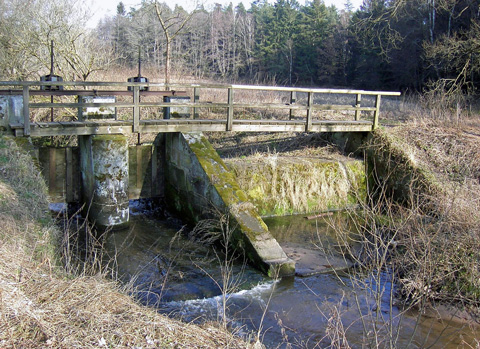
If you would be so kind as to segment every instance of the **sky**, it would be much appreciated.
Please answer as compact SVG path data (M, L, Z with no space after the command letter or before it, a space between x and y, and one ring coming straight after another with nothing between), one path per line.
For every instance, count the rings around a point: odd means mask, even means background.
M100 19L106 16L114 16L116 13L117 4L121 1L123 2L127 11L132 7L138 7L142 0L91 0L90 8L92 13L92 18L89 22L89 26L95 27ZM208 8L215 3L219 3L227 5L231 2L235 5L243 1L239 0L206 0L205 7ZM343 9L346 0L324 0L326 5L335 5L338 9ZM186 8L188 8L186 4L195 2L191 0L165 0L166 3L174 5L177 2ZM363 1L364 0L351 0L351 2L355 8L359 8ZM252 0L244 0L243 2L247 10L250 6ZM304 1L299 0L300 4Z

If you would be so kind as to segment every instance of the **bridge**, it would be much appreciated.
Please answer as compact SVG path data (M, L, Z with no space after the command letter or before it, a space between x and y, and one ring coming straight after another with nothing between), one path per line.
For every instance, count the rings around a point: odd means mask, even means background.
M400 96L399 92L259 86L200 84L171 84L119 82L11 82L2 81L0 85L0 96L18 96L22 103L8 120L8 126L15 136L41 137L46 136L108 134L157 133L204 131L272 132L368 132L378 127L382 96ZM171 112L171 108L185 111L181 113ZM89 115L88 110L97 109Z
M200 131L236 132L370 132L379 126L381 96L399 96L396 92L232 85L190 84L167 85L153 83L65 82L0 82L0 128L18 137L76 136L78 147L38 149L38 155L44 176L50 187L60 186L61 200L67 203L77 202L83 205L85 215L99 227L121 228L129 223L129 199L141 197L160 197L187 222L195 223L211 216L212 209L228 214L233 227L232 244L242 249L252 264L271 276L284 276L295 274L295 262L288 257L274 238L228 168ZM129 143L130 136L151 133L156 134L156 142L148 145L138 142L132 148Z

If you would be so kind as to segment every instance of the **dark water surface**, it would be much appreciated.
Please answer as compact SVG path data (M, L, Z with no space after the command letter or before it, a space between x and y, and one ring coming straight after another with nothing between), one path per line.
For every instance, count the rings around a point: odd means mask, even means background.
M456 348L465 343L475 346L474 336L479 334L458 323L424 317L412 312L401 315L401 310L391 305L390 298L391 285L387 275L359 277L331 272L307 277L294 277L273 281L238 259L231 268L231 287L224 294L227 300L225 308L223 304L222 259L221 253L215 253L213 247L200 245L188 239L186 232L177 233L183 228L178 221L171 219L157 219L154 215L144 214L143 206L131 206L132 228L111 234L108 239L108 249L112 252L117 252L118 272L124 282L132 285L135 294L144 303L156 306L161 312L190 321L200 322L214 320L227 321L234 332L246 336L260 334L261 341L269 348L286 347L288 343L295 347L328 347L334 340L341 347L343 337L348 338L348 344L353 347L447 347ZM302 216L264 219L271 231L281 244L312 250L328 247L335 251L336 237L323 219L307 220ZM383 290L379 301L375 302L376 290ZM346 220L340 214L332 220Z

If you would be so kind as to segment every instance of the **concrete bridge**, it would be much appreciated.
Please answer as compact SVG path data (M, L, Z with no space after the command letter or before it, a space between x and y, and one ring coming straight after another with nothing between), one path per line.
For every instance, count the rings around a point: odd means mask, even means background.
M229 85L169 85L145 83L67 82L0 82L5 89L0 91L0 127L17 137L78 136L78 147L39 149L39 158L54 201L83 202L85 214L99 226L120 228L129 222L128 200L144 197L161 197L186 220L194 224L212 215L213 210L230 215L234 244L243 250L251 262L269 275L292 275L295 271L295 263L287 257L236 182L234 177L203 135L201 131L235 132L369 132L378 127L381 96L399 96L397 92L379 92L352 90L316 89ZM141 134L152 133L156 135L155 143L147 145L141 145ZM133 135L138 135L137 145L129 146Z

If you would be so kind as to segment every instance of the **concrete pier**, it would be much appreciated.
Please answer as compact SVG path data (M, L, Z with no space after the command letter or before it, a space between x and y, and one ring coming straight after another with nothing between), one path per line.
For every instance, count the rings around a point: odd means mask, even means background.
M93 135L79 137L80 159L80 163L82 186L82 200L85 205L84 212L88 217L90 221L94 222L97 226L105 228L107 227L118 228L124 227L129 222L129 202L128 198L129 166L128 146L127 137L120 135Z

